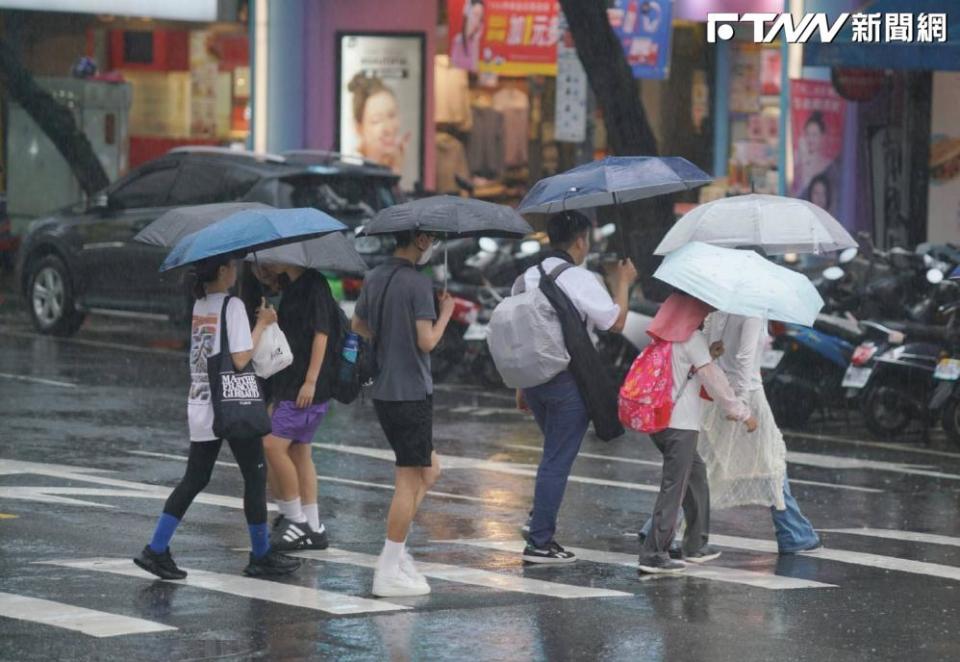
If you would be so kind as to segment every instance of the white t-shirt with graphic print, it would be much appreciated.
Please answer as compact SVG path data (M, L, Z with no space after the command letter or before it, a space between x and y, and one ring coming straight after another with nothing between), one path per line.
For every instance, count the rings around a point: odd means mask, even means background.
M191 442L211 441L217 438L213 432L213 411L207 367L207 358L220 352L220 315L226 293L216 293L197 300L194 305L192 316L190 359L191 383L188 399L188 419ZM242 301L234 296L227 305L227 332L231 353L244 352L254 349L249 321Z

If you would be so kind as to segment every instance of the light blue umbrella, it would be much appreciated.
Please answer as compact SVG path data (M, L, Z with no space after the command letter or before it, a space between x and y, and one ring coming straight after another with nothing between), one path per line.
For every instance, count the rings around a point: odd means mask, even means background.
M825 303L807 276L770 262L753 251L724 248L700 242L692 242L668 254L653 276L709 304L718 310L733 314L770 319L810 326Z
M347 229L344 224L330 216L313 208L295 208L291 209L257 209L238 212L181 239L173 248L160 267L160 271L166 271L211 257L232 254L242 254L318 237Z
M576 167L568 171L538 181L523 199L518 209L521 214L547 215L567 210L577 210L624 203L690 189L710 183L713 178L685 159L678 157L631 156L627 157L610 157Z

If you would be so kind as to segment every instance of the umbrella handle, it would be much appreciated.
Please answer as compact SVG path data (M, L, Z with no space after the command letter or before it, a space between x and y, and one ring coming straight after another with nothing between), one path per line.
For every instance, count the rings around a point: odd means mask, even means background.
M626 259L624 224L622 205L617 200L615 191L613 197L616 210L616 217L615 222L616 230L613 243L618 259L622 260Z

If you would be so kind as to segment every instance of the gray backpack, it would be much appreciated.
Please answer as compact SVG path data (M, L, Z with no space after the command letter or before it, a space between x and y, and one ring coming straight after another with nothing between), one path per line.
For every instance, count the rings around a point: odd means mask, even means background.
M496 366L505 384L512 388L528 388L545 383L567 368L570 358L556 310L539 287L508 297L498 304L492 314L487 342ZM564 262L550 272L549 277L555 281L561 273L574 265Z

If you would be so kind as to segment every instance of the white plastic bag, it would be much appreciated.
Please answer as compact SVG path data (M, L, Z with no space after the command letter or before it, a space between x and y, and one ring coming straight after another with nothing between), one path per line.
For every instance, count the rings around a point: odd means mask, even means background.
M285 335L277 324L273 323L265 329L261 335L259 343L255 348L252 360L255 373L260 378L267 379L290 365L293 361L293 355Z

